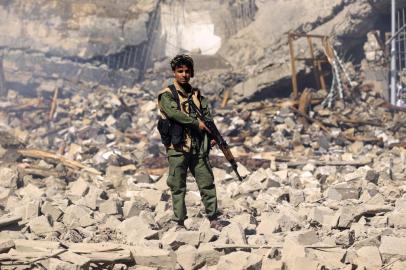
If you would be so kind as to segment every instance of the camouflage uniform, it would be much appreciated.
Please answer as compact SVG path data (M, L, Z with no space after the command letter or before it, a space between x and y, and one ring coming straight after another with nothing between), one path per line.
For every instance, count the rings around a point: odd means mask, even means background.
M207 134L201 132L198 127L199 123L195 114L190 112L187 102L188 97L192 97L195 103L202 111L206 116L211 118L207 99L201 96L197 89L185 90L174 80L174 85L178 93L181 105L179 111L177 103L168 87L158 94L158 103L161 115L169 119L176 121L182 125L184 129L184 133L183 144L179 146L170 145L167 149L168 160L169 164L169 173L167 183L170 188L172 196L174 215L176 221L181 222L187 218L187 214L185 202L187 169L189 169L196 180L207 215L208 219L214 219L218 213L216 192L212 170L208 160L209 146L209 139Z

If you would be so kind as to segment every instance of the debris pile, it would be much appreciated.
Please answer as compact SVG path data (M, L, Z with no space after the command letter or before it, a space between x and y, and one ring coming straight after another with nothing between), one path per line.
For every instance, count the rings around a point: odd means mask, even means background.
M156 128L156 97L141 86L120 89L115 93L100 87L92 92L72 95L57 92L40 98L25 98L12 90L0 101L2 127L0 139L0 269L283 269L404 269L406 254L405 135L405 112L385 107L385 102L365 83L352 92L352 100L339 99L331 110L320 105L328 92L307 90L309 107L288 99L237 104L231 100L225 108L214 108L215 121L239 163L239 172L245 178L242 183L238 181L219 150L213 147L210 156L225 227L221 232L213 229L205 218L197 186L192 177L188 177L187 205L189 218L182 229L171 222L172 213L170 193L166 185L167 161Z

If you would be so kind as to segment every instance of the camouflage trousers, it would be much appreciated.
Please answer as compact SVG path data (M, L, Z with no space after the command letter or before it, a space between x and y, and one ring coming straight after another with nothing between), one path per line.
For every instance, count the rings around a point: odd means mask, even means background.
M217 199L213 173L207 157L203 157L198 154L176 153L168 154L169 168L169 173L167 183L171 191L174 215L174 220L179 221L184 221L187 217L187 212L185 203L187 170L190 169L190 171L196 180L208 219L213 219L217 216L218 212Z

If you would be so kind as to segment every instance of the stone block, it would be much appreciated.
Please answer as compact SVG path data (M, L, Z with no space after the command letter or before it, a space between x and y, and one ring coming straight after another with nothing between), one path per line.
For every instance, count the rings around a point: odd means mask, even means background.
M123 210L123 214L125 218L128 218L139 215L141 211L142 211L148 208L148 202L144 198L135 196L137 197L133 197L130 201L125 201L124 204Z
M262 266L261 270L279 270L283 269L284 265L282 261L274 260L275 259L264 258L262 262Z
M0 167L0 187L7 188L17 188L18 174L18 172L16 168L14 168Z
M237 251L221 257L218 264L217 265L217 269L220 270L228 269L239 270L261 270L262 266L262 256L260 256L254 253L250 253L241 251Z
M65 225L71 227L69 228L82 227L86 227L94 224L95 222L93 218L91 216L91 210L83 206L73 205L69 205L64 212L63 218L62 220Z
M45 216L40 216L30 220L29 225L30 230L34 233L37 234L45 234L53 231L53 229L48 220Z
M279 224L277 221L278 215L274 213L262 213L260 222L259 223L256 230L257 232L257 234L270 235L271 235L278 230Z
M210 222L206 219L201 224L199 228L200 237L200 241L203 243L205 243L209 242L213 240L219 235L218 231L211 228L210 226Z
M156 231L152 230L149 224L146 220L139 216L135 216L128 219L124 220L118 228L123 234L125 237L127 242L132 244L136 244L142 240L145 239L157 239L158 235L158 231Z
M61 217L63 213L61 209L57 206L53 205L51 202L47 201L45 202L44 202L41 208L41 212L45 215L50 217L53 220L51 221L56 221Z
M177 251L176 252L176 256L178 264L185 270L192 270L198 268L196 267L200 265L200 263L198 259L197 249L193 246L188 245L184 245L184 246L179 247Z
M197 249L198 257L200 260L205 261L206 265L211 266L216 265L219 261L221 256L224 255L224 252L214 249L213 245L210 243L201 243Z
M398 229L406 229L406 213L394 211L395 212L390 213L388 219L388 224L392 227L394 227Z
M137 247L131 247L130 251L136 265L146 266L151 267L156 267L160 269L174 270L176 266L176 256L174 252L166 250L155 248L150 248L152 247L147 248L139 246Z
M353 260L353 263L359 267L357 268L364 269L379 269L381 268L383 263L381 257L379 250L376 246L365 246L356 250L356 255Z
M101 202L99 206L99 211L105 214L109 215L113 215L120 214L121 212L121 208L118 201L114 199L109 199L109 200Z
M324 269L324 266L315 260L309 258L303 257L297 257L293 259L294 261L291 268L288 269L290 270L313 270Z
M247 244L247 241L246 236L244 230L240 224L239 223L231 222L229 225L223 228L220 234L220 238L224 238L228 240L229 243L238 244L243 244L241 245Z
M117 166L115 166L109 165L106 170L106 174L105 178L111 182L115 188L117 188L121 186L124 178L124 176L123 172L121 168Z
M22 195L25 199L40 200L45 194L45 192L43 190L32 184L28 184L28 185L19 190L20 195Z
M328 269L340 269L344 267L345 266L342 262L346 253L346 249L338 248L330 248L327 253L323 250L311 249L307 249L307 252L306 257L314 259L316 261Z
M193 231L179 230L175 227L168 231L162 236L162 240L161 240L164 245L168 246L174 250L176 250L181 246L186 244L189 245L197 247L199 245L200 241L200 233L197 231Z
M379 178L379 173L377 173L377 172L373 170L369 170L366 175L365 178L368 181L375 184L375 186L378 182Z
M15 244L13 240L0 240L0 254L2 253L6 253L11 249L15 247Z
M334 187L330 187L327 191L326 197L331 200L336 200L338 201L350 199L359 199L360 194L358 189L349 187L333 186Z
M89 190L90 187L88 182L81 178L80 178L76 181L72 182L72 183L69 188L68 194L70 195L80 197L78 198L85 196Z
M382 236L381 240L381 244L379 248L380 253L383 255L395 255L406 256L406 237L405 237L404 237Z
M58 259L54 258L50 258L49 260L48 258L48 262L46 265L46 269L51 270L78 270L80 269L78 265L71 263L62 261Z

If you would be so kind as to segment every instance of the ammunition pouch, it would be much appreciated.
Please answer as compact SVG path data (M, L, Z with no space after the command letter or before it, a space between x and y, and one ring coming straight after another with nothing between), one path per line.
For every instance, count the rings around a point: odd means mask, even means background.
M160 134L162 143L167 147L169 147L171 143L171 134L170 130L171 130L170 120L159 117L158 124L158 126L157 127Z
M184 129L181 124L178 123L174 121L160 117L158 121L158 130L161 136L162 143L168 148L171 144L175 146L180 145L183 143L183 135ZM180 102L178 94L174 85L169 85L169 88L176 102L177 102L178 108L180 111Z

